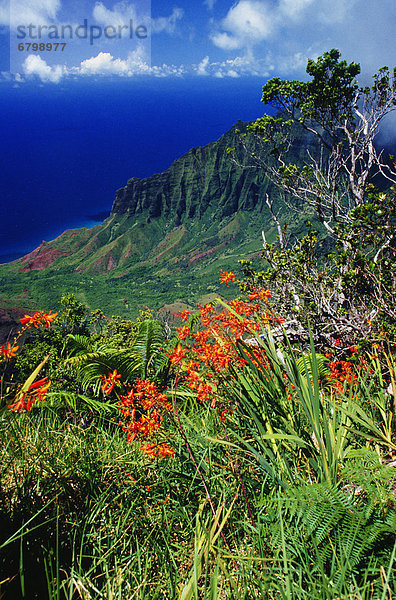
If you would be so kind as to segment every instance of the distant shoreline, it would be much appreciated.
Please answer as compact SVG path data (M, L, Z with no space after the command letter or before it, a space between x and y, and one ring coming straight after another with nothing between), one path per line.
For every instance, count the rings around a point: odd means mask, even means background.
M44 241L51 242L68 229L91 228L98 224L100 224L110 215L110 211L86 216L78 225L68 225L67 222L62 230L57 229L47 235L47 239ZM43 240L33 243L23 249L13 251L15 252L0 253L0 264L6 264L23 257L37 248Z

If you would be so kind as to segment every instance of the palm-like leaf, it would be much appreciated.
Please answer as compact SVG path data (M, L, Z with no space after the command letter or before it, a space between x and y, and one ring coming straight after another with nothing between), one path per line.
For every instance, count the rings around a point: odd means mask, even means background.
M155 320L151 319L140 322L137 336L132 346L133 351L142 358L142 371L141 376L145 378L152 374L156 374L164 367L167 362L167 356L164 351L165 337L165 330L163 324Z
M156 381L166 379L168 371L168 355L164 352L165 334L163 325L156 320L147 320L140 323L138 333L132 347L126 348L115 348L111 346L111 340L107 343L96 343L91 341L89 337L78 335L68 335L65 342L65 347L68 353L68 357L65 361L65 365L73 368L81 378L81 383L84 390L90 388L96 394L100 393L101 377L115 370L122 376L122 381L127 384L131 384L138 378L150 378Z

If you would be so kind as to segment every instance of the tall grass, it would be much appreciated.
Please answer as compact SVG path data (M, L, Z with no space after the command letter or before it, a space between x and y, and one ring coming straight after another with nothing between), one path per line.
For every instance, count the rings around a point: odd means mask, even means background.
M324 365L312 346L304 358L298 358L290 347L276 348L271 338L260 338L268 366L263 370L249 346L240 342L238 350L245 360L243 369L230 367L227 388L236 411L223 423L209 405L189 402L187 395L177 406L178 418L168 426L176 448L175 459L152 460L139 451L139 444L128 443L119 425L106 413L79 411L77 406L60 409L58 404L40 403L29 413L3 413L0 423L1 456L0 469L0 597L12 600L35 598L54 600L149 600L296 599L335 599L390 600L395 587L396 521L393 466L389 466L395 435L392 402L384 391L379 372L369 378L362 375L355 388L336 394L323 383Z

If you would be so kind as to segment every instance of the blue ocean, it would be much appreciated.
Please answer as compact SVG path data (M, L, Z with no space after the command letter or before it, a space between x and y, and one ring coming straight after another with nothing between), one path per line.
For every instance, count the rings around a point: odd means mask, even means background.
M91 226L101 221L109 214L115 193L130 177L147 177L168 168L173 161L194 146L204 145L215 140L239 119L250 120L262 115L264 106L260 103L262 80L257 78L216 80L203 77L192 79L147 79L71 81L57 85L24 83L14 87L3 84L0 89L1 164L0 187L0 262L7 262L32 250L44 240L49 241L68 228Z

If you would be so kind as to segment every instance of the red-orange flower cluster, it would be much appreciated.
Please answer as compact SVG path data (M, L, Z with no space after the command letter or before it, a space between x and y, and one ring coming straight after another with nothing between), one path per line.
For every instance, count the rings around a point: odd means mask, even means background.
M47 392L51 382L45 377L30 385L30 386L27 392L21 395L21 396L15 403L10 406L10 409L15 412L20 412L21 410L25 410L30 411L34 403L39 401L43 401Z
M235 281L235 274L232 272L228 272L221 270L220 271L220 281L221 283L225 283L227 287L229 282Z
M357 382L357 373L356 375L354 364L348 361L344 360L340 360L336 361L327 363L331 373L327 375L327 379L335 389L341 392L344 390L345 386L349 387Z
M190 332L190 328L187 326L182 326L184 327L179 327L177 330L177 334L179 339L182 340L186 339Z
M237 370L246 364L246 360L241 354L238 348L238 341L243 340L250 345L253 361L261 369L268 369L267 360L258 343L256 348L249 342L256 341L256 335L264 324L280 324L283 320L270 312L269 308L263 313L261 300L267 302L272 295L269 290L253 289L248 300L237 299L230 301L228 306L220 307L213 302L199 307L200 324L195 332L192 327L183 326L177 329L180 342L170 355L170 363L177 368L182 383L193 392L199 400L207 402L217 409L222 418L233 410L226 397L227 380L230 380L230 369ZM226 283L235 279L234 273L221 272L222 281Z
M2 355L2 360L7 360L11 358L16 356L16 353L20 346L11 344L8 342L6 346L0 346L0 355Z
M165 458L169 456L174 458L175 450L165 445L147 444L141 446L141 450L149 455L151 459L160 458Z
M20 319L21 324L24 326L24 330L33 327L38 328L40 324L44 323L48 328L59 313L50 314L52 313L46 313L41 311L36 313L33 315L26 315Z
M120 425L126 433L128 441L132 441L137 438L146 439L158 431L163 421L163 415L167 412L171 411L172 407L168 400L167 396L159 390L155 383L148 380L142 380L138 379L133 387L120 397L119 409L124 418ZM147 444L140 449L147 453L153 458L164 458L167 456L173 456L174 450L166 446L154 444Z
M102 377L102 385L101 387L104 393L110 394L116 385L119 386L120 384L121 375L117 373L117 372L116 368L111 374L110 371L107 377L103 376Z
M269 289L265 290L256 288L251 288L249 295L250 300L261 300L265 301L271 298L273 296L272 295Z
M180 311L178 314L182 320L182 321L186 321L190 318L191 314L191 312L187 310L182 310L184 311Z
M32 327L38 328L40 324L45 323L47 327L50 327L51 322L54 320L58 313L51 314L52 313L37 312L33 315L26 315L19 320L23 326L14 338L13 342L9 342L5 345L0 346L0 360L4 361L16 356L19 346L17 342L24 332L28 329Z
M178 344L178 345L171 354L170 356L170 360L171 364L176 365L177 365L184 359L185 355L185 350L182 349L181 344Z

